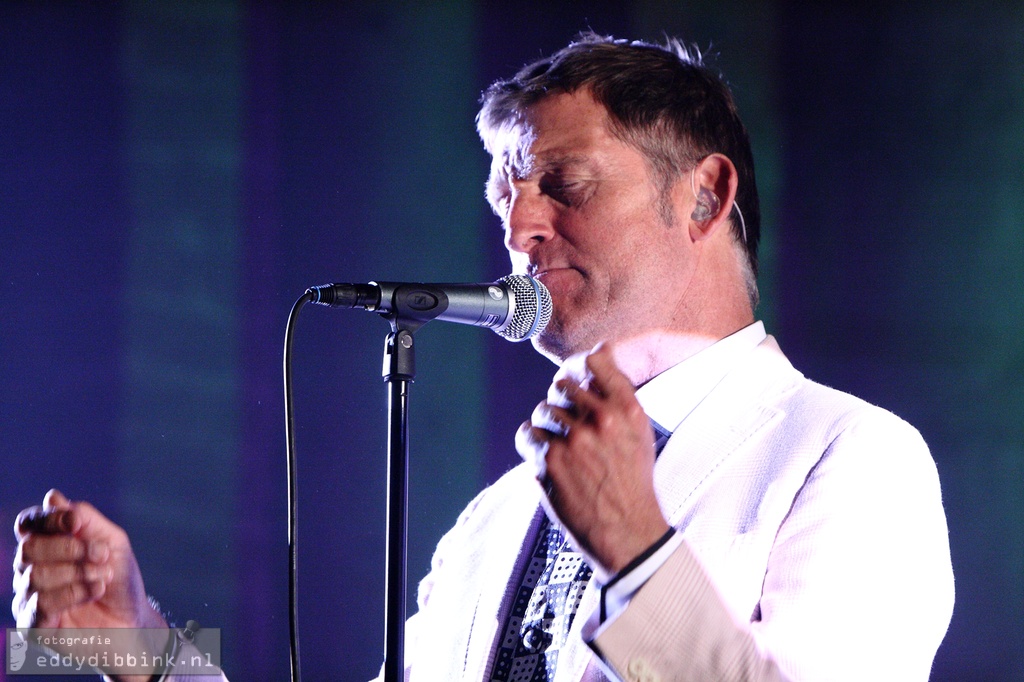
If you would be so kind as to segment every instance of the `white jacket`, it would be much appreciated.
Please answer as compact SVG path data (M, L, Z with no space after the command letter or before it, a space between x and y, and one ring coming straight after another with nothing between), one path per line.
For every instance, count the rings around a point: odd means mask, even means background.
M593 581L587 588L565 647L560 652L556 682L603 679L605 674L629 680L925 680L952 613L953 583L946 524L934 462L918 432L893 414L808 380L793 368L770 337L727 375L677 429L656 462L655 481L663 513L686 540L612 622L596 623L599 588ZM486 679L521 552L530 550L539 513L539 487L526 466L519 466L481 493L440 541L429 573L419 587L419 611L407 622L406 679L412 682Z

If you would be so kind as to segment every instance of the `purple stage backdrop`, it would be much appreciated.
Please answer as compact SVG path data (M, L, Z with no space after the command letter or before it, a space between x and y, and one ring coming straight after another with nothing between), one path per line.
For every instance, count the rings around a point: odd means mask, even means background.
M488 160L473 132L477 98L487 83L566 43L581 29L654 40L676 34L717 55L752 133L764 218L760 315L796 366L812 377L889 408L920 428L932 448L942 478L957 582L957 610L934 667L933 680L1024 680L1024 171L1024 7L1015 2L918 4L903 8L853 3L620 1L595 3L464 1L415 3L225 2L4 2L0 7L0 515L6 525L53 486L97 505L131 535L149 589L177 621L222 628L223 660L233 682L288 678L286 501L281 354L287 311L306 287L332 280L489 281L508 273L498 225L482 198ZM379 371L387 324L372 314L314 309L302 313L294 347L300 496L300 606L304 677L309 680L361 680L374 676L383 654L385 394ZM554 367L525 344L511 345L484 331L435 323L418 332L418 375L412 391L410 598L438 539L478 490L517 462L511 436L545 391ZM14 539L0 534L0 583L9 584Z

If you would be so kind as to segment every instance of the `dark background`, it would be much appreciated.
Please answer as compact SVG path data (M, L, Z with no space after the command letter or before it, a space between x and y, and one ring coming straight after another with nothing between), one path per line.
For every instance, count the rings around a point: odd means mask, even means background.
M490 281L508 272L496 222L481 198L488 161L474 134L475 101L487 83L568 42L581 29L654 40L676 34L717 55L753 136L764 212L762 316L794 363L811 377L885 406L919 427L931 445L942 478L957 584L955 617L934 665L934 680L1024 680L1024 340L1024 6L1018 2L935 4L623 1L594 3L466 1L441 3L3 2L0 6L0 512L4 526L52 487L93 502L130 532L150 591L176 619L222 629L225 667L233 681L287 679L286 506L281 350L288 308L308 286L334 280ZM382 660L385 396L379 372L386 324L374 315L309 308L300 319L295 342L296 421L299 457L303 671L307 680L359 680L373 676ZM423 576L434 544L477 490L517 462L511 436L544 392L554 368L525 345L509 345L488 332L437 323L418 332L418 376L413 387L410 582ZM0 583L9 584L13 536L0 533Z

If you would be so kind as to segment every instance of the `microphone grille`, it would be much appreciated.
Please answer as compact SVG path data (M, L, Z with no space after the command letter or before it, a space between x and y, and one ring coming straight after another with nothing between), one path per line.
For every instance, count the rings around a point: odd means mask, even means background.
M508 340L516 342L531 338L542 332L550 320L552 312L552 303L550 294L544 285L533 277L512 274L497 280L506 285L512 296L512 313L504 326L494 331Z

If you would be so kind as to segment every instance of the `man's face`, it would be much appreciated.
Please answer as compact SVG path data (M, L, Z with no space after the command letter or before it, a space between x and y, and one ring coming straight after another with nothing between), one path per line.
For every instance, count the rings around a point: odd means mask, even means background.
M577 352L588 350L600 341L617 341L668 326L679 309L691 270L685 224L669 225L659 212L660 191L642 154L610 134L607 111L585 91L550 96L532 107L521 124L501 130L495 139L487 199L503 222L505 241L515 273L535 276L551 291L554 309L550 325L534 342L538 350L557 361Z

